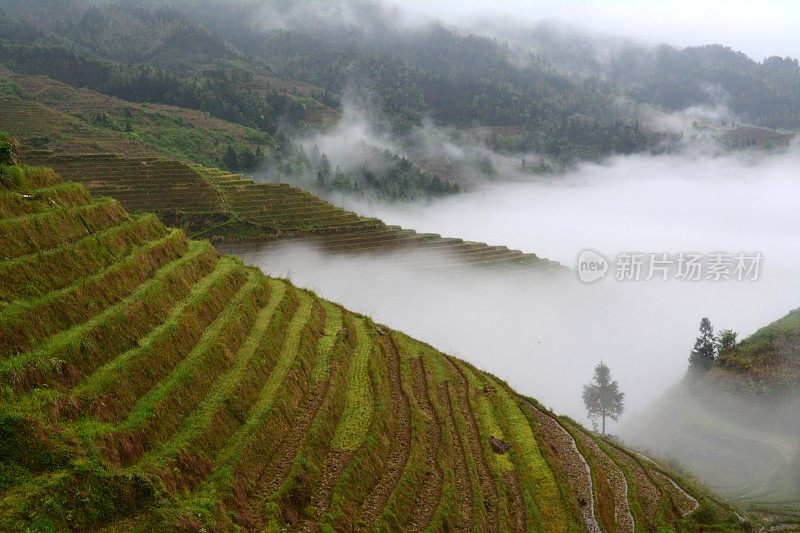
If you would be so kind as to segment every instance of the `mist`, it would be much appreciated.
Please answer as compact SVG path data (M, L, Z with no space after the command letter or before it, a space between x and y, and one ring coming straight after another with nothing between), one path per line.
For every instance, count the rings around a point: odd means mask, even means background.
M487 23L500 22L504 25L531 28L538 22L545 20L569 26L587 35L593 34L606 40L612 36L619 36L649 46L665 43L678 47L722 43L744 52L759 61L774 55L800 57L800 46L796 38L799 7L790 0L769 0L756 3L745 0L658 0L646 2L627 0L598 1L594 0L569 0L558 2L532 2L525 0L508 0L501 2L489 2L473 0L452 0L434 3L417 0L384 0L378 3L367 0L350 0L346 2L326 2L312 0L307 2L269 2L256 9L251 22L264 30L299 28L315 31L333 26L369 33L408 31L439 21L481 33Z
M800 152L796 147L781 155L740 154L721 157L683 154L617 157L600 164L583 164L562 176L525 183L490 183L472 192L422 204L387 204L351 200L349 207L365 215L376 216L391 224L524 250L574 267L578 252L589 247L609 256L625 251L662 252L700 251L761 252L765 258L758 281L657 281L621 282L610 278L587 286L574 275L543 277L528 273L446 275L416 268L402 255L368 256L329 256L306 246L287 246L245 258L271 274L289 277L295 283L462 358L505 379L521 393L535 397L557 411L585 421L580 387L591 379L593 367L602 357L626 394L626 418L634 416L683 377L700 318L707 315L717 329L733 328L742 338L797 306L800 289L800 184L796 178Z
M556 168L557 164L535 152L504 154L498 153L487 146L481 134L483 128L461 129L439 125L427 118L423 119L421 124L402 135L395 135L389 127L377 120L379 113L361 98L352 95L344 100L341 118L333 127L299 138L295 142L311 163L312 168L318 168L322 154L327 157L331 166L347 173L355 173L364 168L380 173L387 163L384 153L404 157L427 169L435 169L450 181L457 183L463 188L470 189L489 180L518 181L529 181L532 175L520 167L523 159L529 167L544 161L551 168ZM349 195L340 196L335 193L327 193L338 202L349 202ZM315 176L307 176L308 183L313 183Z
M530 24L545 19L554 19L588 31L629 37L648 45L666 43L681 47L717 43L724 43L744 52L758 60L774 55L800 57L800 46L797 39L797 21L800 16L797 3L789 0L771 0L757 3L744 0L682 0L637 2L630 0L599 1L595 0L570 0L559 2L532 2L521 0L498 2L479 2L475 0L462 0L431 3L418 0L391 2L423 17L436 17L454 24L468 25L486 17Z
M728 498L766 501L778 503L800 499L800 396L795 390L783 395L760 399L726 391L710 380L699 387L683 382L670 389L667 394L652 404L646 412L627 420L619 430L626 442L640 449L677 462L684 467L688 467L706 483Z

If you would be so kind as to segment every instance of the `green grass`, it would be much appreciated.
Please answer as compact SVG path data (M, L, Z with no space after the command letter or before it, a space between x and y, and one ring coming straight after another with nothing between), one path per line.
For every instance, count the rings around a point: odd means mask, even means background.
M119 430L128 430L144 424L150 417L157 403L168 395L172 390L190 380L199 369L199 364L216 342L227 322L240 312L240 305L244 300L263 281L256 275L252 275L230 302L224 311L205 332L199 343L168 377L167 379L162 381L139 401L125 421L119 425Z
M128 218L120 204L114 200L106 199L90 204L49 211L0 220L0 247L3 251L0 260L14 258L43 251L65 243L76 240L99 230L119 224Z
M121 311L135 302L143 300L162 289L161 283L168 279L169 275L203 254L210 252L211 248L208 243L200 242L194 242L189 244L189 250L182 258L166 265L145 283L125 298L83 323L67 330L61 331L49 339L34 351L16 355L0 362L0 376L4 376L8 379L13 379L14 372L34 363L39 369L45 372L49 369L55 370L64 362L73 357L77 358L77 353L81 348L84 336L110 319L119 315Z
M757 358L775 351L775 342L778 338L791 334L796 334L800 329L800 308L791 312L784 317L758 330L749 337L738 343L732 353L721 357L720 362L724 365L736 366L746 369L751 367Z
M220 258L208 243L187 241L180 232L167 233L154 218L132 218L112 202L78 205L87 200L79 187L54 185L46 171L37 176L5 171L0 203L14 218L3 218L9 239L18 228L27 239L28 256L0 263L16 279L52 277L40 292L23 287L0 307L0 321L12 326L31 316L32 348L19 341L0 366L8 384L0 386L0 530L298 530L304 524L324 530L452 530L464 527L466 510L471 512L473 530L514 529L518 510L531 531L580 531L578 508L554 450L540 448L538 423L504 382L418 342L278 279L272 279L230 257ZM680 484L701 501L701 510L682 520L669 510L670 486L655 483L662 504L650 522L642 519L642 478L636 465L653 475L652 467L634 458L612 472L628 478L630 504L645 531L649 525L666 530L732 529L738 525L731 511L681 479ZM12 194L33 182L47 188L36 196L62 199L65 207L19 204ZM279 205L284 191L302 200L290 187L275 187L268 201L281 214L270 219L290 224L300 204ZM495 454L488 444L491 435L512 445L506 454ZM409 428L391 409L409 401ZM419 236L419 242L438 243L438 236ZM163 253L142 254L169 242ZM599 460L590 462L593 469L611 467ZM595 441L581 430L586 448ZM481 247L452 241L447 246Z
M209 293L212 287L219 284L240 266L238 262L224 258L218 262L214 271L192 287L191 291L183 301L177 303L168 318L137 342L137 347L130 350L110 361L82 382L73 390L73 394L78 397L94 397L105 391L110 390L121 374L131 371L130 365L145 357L157 357L157 353L152 350L158 346L159 341L177 331L180 317L189 309L203 302L203 298ZM197 245L192 242L194 250L180 261L187 262L194 255L198 255L207 249L207 246ZM156 284L145 289L158 290ZM114 312L110 309L108 314ZM144 295L139 294L139 299Z
M47 211L65 205L79 206L87 204L90 200L88 192L80 185L75 183L64 183L32 191L30 195L14 191L0 192L0 218L12 218Z
M19 300L42 295L64 287L84 277L88 276L130 254L135 246L140 246L150 240L155 240L165 235L166 231L158 219L152 215L147 215L98 232L72 243L68 243L47 251L7 261L0 262L0 300ZM40 276L40 272L47 272L48 276Z
M299 292L299 307L289 323L286 340L273 370L268 380L264 385L256 402L248 413L246 421L230 440L231 445L221 452L216 462L221 465L231 465L241 453L261 424L262 419L272 406L283 380L295 361L302 331L304 326L310 317L313 300L306 292Z
M234 391L251 359L255 356L263 337L267 333L269 324L286 291L286 284L276 280L270 280L271 291L269 303L259 313L249 335L235 356L232 366L220 379L216 381L212 390L195 411L185 419L181 430L177 433L162 447L151 455L160 457L164 460L175 455L182 447L195 438L205 429L209 426L215 413L226 400ZM143 462L147 461L146 457Z
M323 381L328 379L330 372L330 359L333 347L337 337L343 326L342 313L340 307L323 300L322 305L325 311L325 325L324 334L318 339L317 350L318 356L313 369L311 379L315 382Z
M162 238L139 247L130 255L99 273L76 282L71 286L31 300L15 302L7 306L0 314L0 354L9 355L16 351L33 349L52 335L86 321L103 310L126 297L162 267L179 258L186 250L187 242L183 233L175 231Z
M19 192L29 193L36 189L46 188L60 183L60 179L52 169L37 166L23 165L16 165L12 166L0 164L0 189L15 189Z
M359 447L367 433L372 415L373 407L373 401L369 375L369 362L373 349L373 340L363 320L357 320L355 329L356 339L356 347L349 364L346 403L332 442L332 448L343 450L354 450Z
M461 367L465 374L471 387L475 390L477 397L473 407L476 412L478 424L481 434L482 445L486 447L486 443L491 436L504 440L506 440L504 433L495 417L494 409L491 401L483 392L484 384L466 364ZM495 458L490 462L492 466L500 472L513 471L515 468L507 454L496 454L492 453L488 456Z
M185 243L185 237L180 231L174 230L168 234L154 240L142 244L132 249L130 253L101 271L74 281L71 285L67 286L46 294L28 299L17 299L0 311L0 325L8 326L13 320L21 319L28 313L33 313L58 299L72 299L96 288L100 290L107 278L143 261L149 254L173 244L180 244ZM45 317L50 314L42 313Z
M522 412L517 402L503 385L491 379L490 384L496 388L496 396L499 415L505 422L512 447L510 454L517 463L517 470L522 488L523 494L526 499L529 524L536 524L551 531L566 531L570 529L569 519L566 515L558 484L548 464L539 450L538 443L528 420Z

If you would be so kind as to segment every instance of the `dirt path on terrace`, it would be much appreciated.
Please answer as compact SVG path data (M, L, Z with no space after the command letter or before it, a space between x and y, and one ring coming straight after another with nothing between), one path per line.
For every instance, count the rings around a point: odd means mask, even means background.
M635 529L635 522L629 506L628 495L628 486L626 478L620 468L597 444L591 437L580 430L574 431L580 442L589 452L609 482L613 492L615 517L614 522L618 533L633 533Z
M607 446L613 459L625 466L635 479L637 494L642 504L642 510L649 521L654 522L657 515L661 492L646 472L639 463L625 452L609 445Z
M329 379L314 384L309 392L305 395L291 424L291 430L284 435L277 451L271 459L267 468L259 477L257 484L257 495L253 504L257 506L262 505L264 500L276 491L289 474L293 465L296 456L305 441L311 426L319 410L323 404L329 387Z
M503 473L503 479L507 492L507 497L509 505L509 510L514 526L514 531L526 531L526 510L524 501L516 472L514 471L507 471Z
M330 505L334 488L336 483L340 476L347 466L354 454L354 450L334 450L329 451L322 468L323 473L321 477L320 483L312 499L312 505L316 510L317 518L323 515L328 509ZM317 525L310 520L306 520L299 529L305 532L315 531Z

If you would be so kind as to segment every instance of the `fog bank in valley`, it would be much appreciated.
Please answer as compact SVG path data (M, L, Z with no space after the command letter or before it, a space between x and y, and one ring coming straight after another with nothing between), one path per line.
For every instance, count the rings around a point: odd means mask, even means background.
M618 157L601 164L586 164L563 176L522 183L485 185L480 190L421 205L389 205L351 202L349 207L392 224L534 252L573 268L580 249L593 248L609 256L625 251L678 253L684 251L762 252L764 257L759 281L646 281L622 283L609 278L591 285L581 284L573 274L554 280L521 273L461 277L411 270L402 256L324 256L310 247L273 249L258 262L269 273L292 277L292 281L465 359L504 378L521 392L535 397L556 410L584 420L580 393L600 357L608 363L626 396L630 417L682 377L701 316L708 316L716 328L732 328L742 337L798 306L800 288L800 184L795 171L800 165L800 152L796 148L783 155L714 157L679 155Z

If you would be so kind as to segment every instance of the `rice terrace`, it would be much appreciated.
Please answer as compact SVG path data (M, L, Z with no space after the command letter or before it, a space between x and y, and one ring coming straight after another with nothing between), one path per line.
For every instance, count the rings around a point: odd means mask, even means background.
M788 36L800 13L783 0L765 2L774 38L765 43L742 25L758 6L738 0L722 34L711 14L725 8L716 0L672 5L662 20L625 1L569 4L452 0L439 5L388 0L281 1L0 0L0 531L533 531L537 532L800 531L800 255L800 188L795 171L800 160L800 51ZM581 277L579 257L592 257L592 278ZM694 255L697 279L687 279L685 255ZM688 20L696 37L675 29Z

